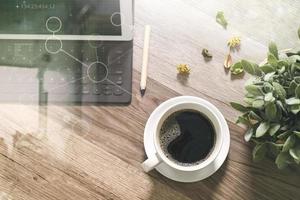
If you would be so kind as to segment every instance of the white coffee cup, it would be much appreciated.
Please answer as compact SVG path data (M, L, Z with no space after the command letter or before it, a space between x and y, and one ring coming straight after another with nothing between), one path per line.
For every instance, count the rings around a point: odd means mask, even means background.
M148 159L141 164L145 172L149 172L154 168L163 163L169 167L180 173L185 172L189 173L198 171L209 167L213 167L213 170L203 170L206 171L216 171L219 167L220 165L218 161L218 167L213 163L219 155L220 158L220 153L225 139L228 147L226 150L225 157L222 161L221 165L227 156L229 145L229 132L227 124L223 116L217 108L213 105L207 101L200 98L187 96L183 96L181 97L176 97L167 101L160 105L157 109L160 113L154 111L155 115L155 119L152 125L149 129L153 130L151 137L155 150L151 155L147 155ZM215 143L210 153L207 158L195 165L190 165L184 166L176 163L167 157L163 151L160 145L160 140L159 136L161 127L163 123L170 115L174 113L183 110L193 110L207 117L211 122L214 128L215 132ZM224 158L224 153L222 155Z

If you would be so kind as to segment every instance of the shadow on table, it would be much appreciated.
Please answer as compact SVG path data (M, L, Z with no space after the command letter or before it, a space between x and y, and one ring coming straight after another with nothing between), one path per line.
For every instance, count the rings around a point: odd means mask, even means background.
M232 199L265 200L299 199L300 193L300 172L299 168L295 167L282 170L277 169L275 163L270 159L257 163L253 163L251 156L251 149L247 144L242 148L248 148L247 155L241 155L244 153L238 152L232 152L218 171L210 177L204 180L194 183L181 183L173 181L165 177L154 170L150 174L152 182L153 181L151 194L146 200L154 200L169 199L174 200L178 199L182 200L186 199L199 200ZM167 186L162 189L162 185Z
M173 181L165 177L155 170L149 173L153 182L153 186L151 194L147 200L159 200L164 199L165 196L172 197L172 200L180 200L189 199L202 200L200 199L207 200L211 200L216 199L213 192L215 190L218 188L219 184L223 182L222 179L223 179L227 169L228 163L227 159L222 166L215 174L208 178L204 180L198 182L192 183L182 183ZM161 184L165 185L168 186L168 189L162 191ZM169 194L160 194L163 192L167 193ZM157 181L161 183L156 185ZM170 194L173 192L175 194ZM170 199L165 199L168 200Z
M271 200L294 199L299 199L300 193L300 172L299 167L291 166L283 170L277 169L276 165L272 159L266 159L260 162L256 163L249 159L249 166L243 167L247 176L247 180L244 184L240 189L242 193L246 194L249 200L258 200L256 199L265 200Z

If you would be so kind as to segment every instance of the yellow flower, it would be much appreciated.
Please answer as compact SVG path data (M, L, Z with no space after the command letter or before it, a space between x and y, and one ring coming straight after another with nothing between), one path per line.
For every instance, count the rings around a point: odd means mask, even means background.
M177 66L177 70L179 74L189 74L191 70L189 66L186 64L180 64Z
M227 45L231 48L235 48L239 46L240 46L241 41L240 37L231 37L233 38L229 39Z

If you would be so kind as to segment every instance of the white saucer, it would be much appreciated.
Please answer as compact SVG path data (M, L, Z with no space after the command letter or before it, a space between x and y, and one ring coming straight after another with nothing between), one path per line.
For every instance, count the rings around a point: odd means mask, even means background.
M180 182L194 182L202 180L210 176L218 170L221 166L225 160L229 152L230 140L229 128L225 119L219 110L214 106L213 107L214 111L216 115L219 119L225 131L224 134L224 138L221 149L218 155L214 161L209 165L205 168L197 171L191 172L185 172L172 168L168 165L164 163L159 164L155 169L160 173L170 179ZM155 124L158 122L159 118L158 116L166 109L171 105L175 104L179 102L188 102L193 101L191 102L203 101L203 99L197 97L187 96L183 96L179 97L173 98L163 103L159 106L157 108L151 115L147 121L144 133L144 146L146 154L148 157L156 153L156 152L153 140L153 135Z

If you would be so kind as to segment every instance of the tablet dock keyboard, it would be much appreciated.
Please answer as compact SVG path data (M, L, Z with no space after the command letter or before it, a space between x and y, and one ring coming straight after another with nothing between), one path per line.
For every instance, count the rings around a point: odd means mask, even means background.
M70 103L128 103L131 101L132 67L132 41L115 42L109 41L79 41L41 40L0 40L0 101L18 102L23 103L37 102L41 104L45 104L53 102Z

